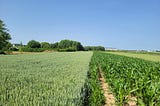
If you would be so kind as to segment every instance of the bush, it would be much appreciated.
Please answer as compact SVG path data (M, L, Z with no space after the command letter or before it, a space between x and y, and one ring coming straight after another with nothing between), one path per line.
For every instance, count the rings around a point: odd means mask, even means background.
M46 50L43 48L33 48L23 47L22 46L21 51L26 52L42 52Z
M72 52L77 51L73 48L68 48L64 49L58 49L59 52Z

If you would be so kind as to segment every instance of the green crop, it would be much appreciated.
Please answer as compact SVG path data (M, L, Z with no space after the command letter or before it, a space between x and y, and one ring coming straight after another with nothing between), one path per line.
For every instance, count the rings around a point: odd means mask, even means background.
M94 61L96 64L94 65L101 67L101 68L103 71L107 81L111 88L111 89L115 95L117 102L118 105L123 105L127 103L128 99L127 97L132 96L137 98L137 104L141 106L145 105L146 106L159 106L160 104L160 63L153 62L149 61L146 61L141 59L128 57L117 55L106 53L99 52L95 52L93 56L95 57Z
M93 57L91 52L72 52L68 53L62 52L56 52L54 53L41 53L31 54L9 55L1 55L0 58L0 105L43 105L66 106L101 106L105 104L105 100L101 86L100 86L98 69L101 68L104 74L105 78L116 98L117 105L124 105L128 102L129 98L127 97L135 97L137 100L137 105L144 106L160 106L160 63L156 62L147 61L140 59L123 56L112 54L100 52L94 52Z
M75 52L65 53L61 52L61 53L56 52L54 53L47 53L31 54L9 55L1 55L0 58L0 105L16 106L21 105L29 105L27 106L35 105L40 106L38 105L52 106L50 105L57 106L78 106L83 104L84 97L86 89L85 86L86 81L87 77L87 73L89 69L89 64L92 54L92 52Z
M108 52L110 53L120 55L131 57L134 57L143 59L157 62L160 62L160 53L148 53L150 52L146 53L143 53L139 52L141 53L131 52Z
M98 66L95 64L97 64L96 62L97 60L95 59L97 59L95 55L94 53L91 59L90 65L90 69L88 73L88 91L89 89L88 96L89 96L88 99L89 106L103 106L105 102L105 100L102 89L100 85L99 77Z

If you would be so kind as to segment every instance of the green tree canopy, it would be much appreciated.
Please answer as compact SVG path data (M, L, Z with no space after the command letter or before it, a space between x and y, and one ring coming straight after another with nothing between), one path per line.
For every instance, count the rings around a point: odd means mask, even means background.
M73 40L72 46L76 49L74 50L79 51L84 50L84 49L80 42L74 41Z
M58 44L58 48L61 49L72 49L73 51L77 51L84 50L83 47L80 42L69 40L61 40Z
M10 46L9 40L11 40L11 37L9 33L8 34L8 30L5 26L5 25L1 19L0 20L0 51L3 51L6 47L7 49L9 44Z
M86 46L83 48L87 51L105 51L105 48L101 46Z
M47 42L41 42L41 48L51 48L50 44Z
M28 42L27 45L29 48L41 48L41 45L38 41L32 40Z
M54 43L52 43L51 46L51 48L55 48L53 49L58 48L58 42Z

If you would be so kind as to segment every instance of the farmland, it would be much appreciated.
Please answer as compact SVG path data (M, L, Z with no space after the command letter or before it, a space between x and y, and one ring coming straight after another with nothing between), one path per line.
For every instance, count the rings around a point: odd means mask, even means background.
M159 78L160 70L160 64L156 62L146 61L142 59L134 58L107 53L97 52L95 52L92 58L95 67L98 71L99 66L103 72L106 79L106 81L109 85L111 89L111 90L116 98L116 104L121 106L124 105L129 104L130 101L134 99L135 104L142 106L159 106L160 104L160 76Z
M77 0L4 0L0 0L0 106L160 106L160 0Z
M127 56L130 57L134 57L143 59L157 62L160 62L160 53L143 53L129 52L108 52L114 54Z
M81 105L82 103L82 96L83 94L85 81L87 77L87 72L89 69L89 62L91 58L92 54L92 52L76 52L72 53L56 52L54 53L37 53L31 54L9 55L0 55L0 105L36 105L57 105L61 106L65 105L72 106Z
M121 106L126 105L130 105L131 102L136 105L145 106L160 106L160 62L149 61L142 59L124 56L111 53L101 52L50 52L48 53L32 53L26 54L4 55L0 55L0 105L41 105L70 106L103 106L107 102L104 95L104 91L101 86L100 77L100 72L102 72L105 80L109 87L110 92L112 93L115 98L115 105Z

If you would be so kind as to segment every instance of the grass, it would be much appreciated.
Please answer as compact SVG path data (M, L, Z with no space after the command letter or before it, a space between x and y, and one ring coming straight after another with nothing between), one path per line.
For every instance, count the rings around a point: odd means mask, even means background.
M107 52L110 53L120 55L122 55L130 57L134 57L143 59L151 61L160 62L160 55L152 54L139 53L133 52Z
M89 69L89 64L92 54L92 52L76 52L70 53L60 52L56 52L54 53L42 53L30 54L8 55L1 55L0 58L0 105L46 105L67 106L65 105L72 106L81 105L83 101L84 92L83 92L85 88L84 89L85 82L87 78L87 73Z

